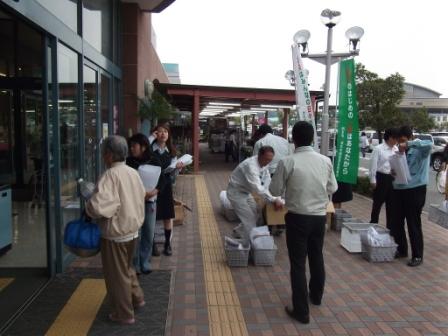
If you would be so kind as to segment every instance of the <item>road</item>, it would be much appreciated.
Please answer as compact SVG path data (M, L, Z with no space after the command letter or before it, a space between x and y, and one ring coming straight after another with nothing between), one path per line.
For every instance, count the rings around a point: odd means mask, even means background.
M443 201L444 196L437 191L436 186L436 173L431 167L429 170L429 179L427 189L426 200L424 208L424 211L429 211L429 204L439 204ZM358 176L367 176L369 171L370 163L370 153L367 153L366 158L360 157Z

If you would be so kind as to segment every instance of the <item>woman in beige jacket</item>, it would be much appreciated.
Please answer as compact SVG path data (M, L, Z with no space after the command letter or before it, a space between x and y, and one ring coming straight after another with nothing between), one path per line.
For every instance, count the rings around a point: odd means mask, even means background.
M145 189L137 172L124 164L128 153L127 141L122 136L109 136L104 141L102 147L103 159L107 168L99 180L95 192L86 204L86 213L98 223L102 235L101 248L102 264L107 291L112 307L112 312L108 317L113 321L125 324L131 324L135 323L134 314L134 308L142 307L145 303L143 292L139 284L133 264L133 257L138 241L138 231L144 221L144 205Z

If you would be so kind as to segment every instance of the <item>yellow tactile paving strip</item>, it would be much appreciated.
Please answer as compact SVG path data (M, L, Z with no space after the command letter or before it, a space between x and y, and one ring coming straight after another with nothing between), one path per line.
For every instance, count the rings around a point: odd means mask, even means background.
M14 279L15 278L0 278L0 291L1 291L7 287Z
M225 255L222 241L205 182L204 176L198 174L195 179L199 226L201 241L203 260L209 319L210 335L214 336L227 335L237 336L242 335L246 336L248 333L231 272L225 261Z
M46 334L47 336L76 335L86 335L95 319L98 311L103 301L106 294L106 287L103 279L83 279L80 283Z

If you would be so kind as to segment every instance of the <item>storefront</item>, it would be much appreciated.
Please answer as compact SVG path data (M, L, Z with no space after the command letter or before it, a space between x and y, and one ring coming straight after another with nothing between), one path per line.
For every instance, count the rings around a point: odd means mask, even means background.
M113 0L38 0L16 1L1 0L0 8L0 210L0 330L41 287L55 274L62 271L72 258L62 244L64 228L67 222L80 216L83 204L79 198L76 182L80 177L95 182L102 169L99 145L102 138L110 134L120 134L121 106L121 79L119 35L120 18L119 1Z

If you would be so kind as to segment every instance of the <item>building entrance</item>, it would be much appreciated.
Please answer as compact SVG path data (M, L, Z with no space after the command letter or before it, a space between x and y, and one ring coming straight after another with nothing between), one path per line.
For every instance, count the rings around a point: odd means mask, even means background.
M46 190L44 133L46 129L44 122L44 104L42 92L43 56L43 35L12 16L0 10L0 86L0 330L20 309L29 298L48 280Z

